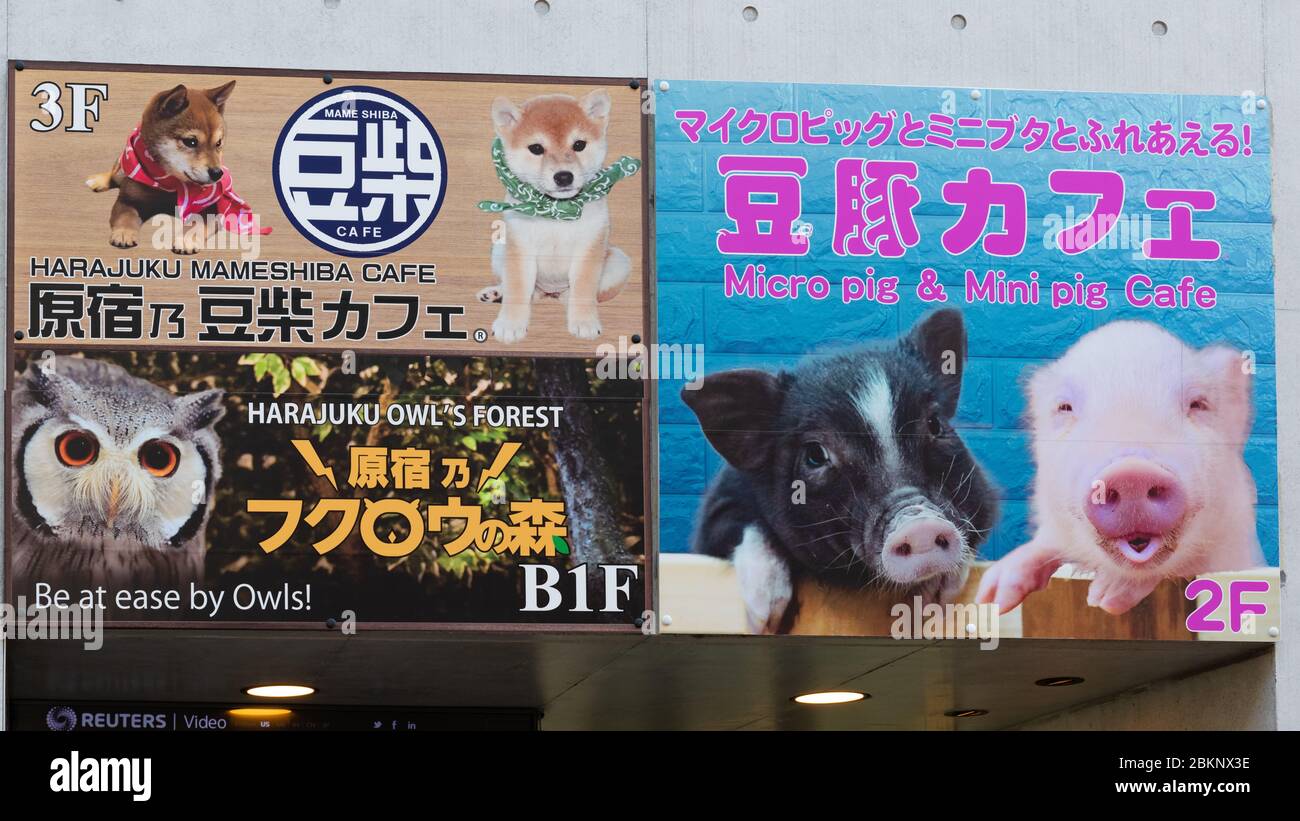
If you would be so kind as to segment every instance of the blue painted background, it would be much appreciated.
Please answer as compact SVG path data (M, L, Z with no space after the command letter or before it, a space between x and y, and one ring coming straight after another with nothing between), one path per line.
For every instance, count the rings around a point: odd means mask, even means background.
M895 139L874 151L859 143L844 149L828 123L819 132L832 136L830 146L739 144L735 130L727 146L705 131L697 144L688 141L672 113L678 109L703 109L715 118L729 106L767 111L832 108L835 118L866 118L872 110L910 111L920 119L939 109L945 89L935 88L688 82L670 79L670 91L656 96L655 196L659 343L703 344L706 373L740 367L779 368L811 351L873 339L895 338L934 306L921 303L913 291L921 267L934 266L949 289L949 306L961 308L967 321L969 355L957 425L969 446L1003 490L1002 518L981 553L995 559L1027 540L1032 465L1021 384L1026 368L1057 357L1088 330L1119 317L1157 321L1195 347L1219 341L1257 352L1254 429L1245 453L1258 487L1258 531L1267 559L1277 565L1276 412L1269 133L1267 112L1243 115L1239 97L1094 94L992 90L973 101L967 89L956 89L956 117L1036 116L1083 126L1090 115L1110 126L1121 117L1144 125L1158 118L1174 125L1175 135L1187 119L1209 122L1249 122L1253 156L1168 158L1110 152L1063 154L1046 149L1026 154L1019 139L1001 151L900 147ZM803 219L815 227L807 257L724 258L737 266L762 260L771 273L823 274L833 282L873 264L879 276L901 276L899 304L885 307L865 301L843 306L836 287L825 301L723 298L723 257L715 249L715 233L733 225L722 212L722 181L715 164L722 153L801 154L810 164L803 182ZM1125 216L1151 214L1154 237L1168 232L1141 199L1148 187L1209 188L1219 197L1215 211L1194 214L1194 235L1220 241L1223 257L1214 263L1135 260L1131 249L1098 247L1072 258L1044 246L1042 216L1073 206L1079 219L1091 208L1090 198L1052 195L1046 185L1051 169L1113 168L1126 176ZM845 156L916 160L922 199L915 211L922 241L899 260L833 255L833 162ZM679 397L682 382L664 381L659 391L660 550L685 553L700 497L722 462ZM954 259L938 243L960 210L941 201L940 186L976 164L990 168L995 181L1020 181L1028 194L1029 228L1025 253L1012 260L989 258L980 245ZM1083 271L1089 280L1103 278L1111 288L1107 310L965 304L960 285L964 268L1004 268L1011 279L1038 269L1042 283ZM1217 288L1220 304L1210 311L1135 309L1123 299L1122 282L1137 271L1173 283L1185 273ZM989 228L1001 224L995 209Z

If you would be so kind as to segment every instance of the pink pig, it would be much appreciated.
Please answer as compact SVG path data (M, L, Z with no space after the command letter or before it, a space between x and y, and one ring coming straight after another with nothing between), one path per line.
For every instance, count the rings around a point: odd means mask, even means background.
M1251 378L1241 352L1219 345L1194 350L1154 323L1116 320L1084 336L1058 360L1034 372L1028 388L1029 412L1034 434L1033 452L1037 468L1033 490L1034 537L991 566L982 579L976 601L997 604L1004 613L1019 605L1030 593L1043 589L1063 562L1094 573L1087 602L1115 615L1127 611L1144 599L1162 579L1249 568L1264 563L1254 524L1255 483L1242 455L1251 422Z

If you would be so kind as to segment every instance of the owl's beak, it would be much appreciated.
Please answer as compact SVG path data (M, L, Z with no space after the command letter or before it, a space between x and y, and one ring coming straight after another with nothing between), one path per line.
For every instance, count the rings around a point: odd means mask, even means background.
M118 514L120 505L122 498L122 489L120 479L113 478L110 483L106 516L106 524L110 527L112 527Z

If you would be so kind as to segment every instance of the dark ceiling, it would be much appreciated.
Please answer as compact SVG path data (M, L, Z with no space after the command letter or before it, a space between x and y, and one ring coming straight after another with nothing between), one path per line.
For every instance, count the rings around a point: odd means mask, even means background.
M658 636L593 634L364 631L350 637L332 631L119 629L107 633L103 648L92 653L69 641L17 641L8 643L9 696L15 700L246 703L240 688L267 681L304 682L319 689L308 701L320 705L436 707L531 707L543 710L542 729L1000 729L1163 679L1180 677L1271 650L1266 646L1238 643L1004 639L996 650L981 650L977 642L771 637ZM790 702L795 694L826 689L861 690L872 697L856 704L812 708ZM1046 688L1033 683L1048 676L1080 676L1086 680L1077 686ZM945 718L944 711L965 708L989 710L986 716L962 719Z

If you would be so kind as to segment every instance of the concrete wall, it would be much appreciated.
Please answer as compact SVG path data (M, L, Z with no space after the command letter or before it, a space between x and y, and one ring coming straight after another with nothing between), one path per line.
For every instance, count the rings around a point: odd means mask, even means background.
M1159 682L1102 702L1084 705L1011 728L1023 730L1270 730L1275 728L1278 702L1273 680L1274 659L1272 655L1264 655L1187 678Z
M1046 3L1035 0L749 0L551 0L546 15L530 0L230 0L205 4L168 0L7 0L0 21L5 59L58 60L309 68L647 76L695 79L865 83L1236 95L1248 90L1267 96L1273 107L1274 193L1279 415L1279 475L1286 478L1300 468L1300 419L1284 411L1300 401L1296 364L1300 354L1300 165L1285 161L1300 148L1300 74L1294 43L1300 39L1300 4L1287 0L1089 0ZM1289 635L1300 632L1300 613L1294 589L1284 588L1283 640L1273 656L1171 685L1201 716L1232 715L1243 694L1277 692L1277 726L1300 730L1300 646ZM1147 705L1161 705L1172 691L1159 686L1117 705L1097 706L1059 719L1059 726L1138 726ZM1300 561L1300 485L1281 481L1278 492L1283 571ZM1157 19L1168 27L1163 37L1152 32ZM751 22L741 12L748 4L758 11ZM957 13L966 21L959 31L951 22Z

